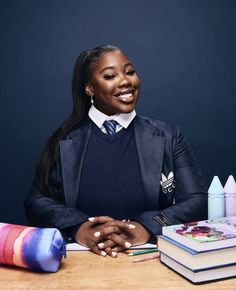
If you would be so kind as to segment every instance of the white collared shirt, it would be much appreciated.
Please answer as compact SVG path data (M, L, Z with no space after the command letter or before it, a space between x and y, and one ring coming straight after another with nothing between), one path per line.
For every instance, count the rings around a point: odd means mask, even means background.
M114 114L116 115L109 116L96 109L94 105L92 105L90 109L88 114L90 118L102 131L102 132L107 133L105 128L103 125L104 121L109 120L114 120L118 122L118 124L116 127L116 132L120 131L123 128L127 129L127 128L132 121L136 115L136 111L134 109L132 112L128 113Z

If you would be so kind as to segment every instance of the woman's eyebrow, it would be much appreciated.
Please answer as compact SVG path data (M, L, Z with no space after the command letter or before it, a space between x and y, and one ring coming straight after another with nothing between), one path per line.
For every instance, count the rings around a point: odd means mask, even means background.
M101 73L106 70L109 69L114 69L116 67L112 66L109 66L104 68L99 72Z
M106 70L109 69L115 69L115 66L109 66L104 68L99 72L101 73ZM132 66L133 67L132 63L128 62L129 63L124 64L125 69L127 66Z

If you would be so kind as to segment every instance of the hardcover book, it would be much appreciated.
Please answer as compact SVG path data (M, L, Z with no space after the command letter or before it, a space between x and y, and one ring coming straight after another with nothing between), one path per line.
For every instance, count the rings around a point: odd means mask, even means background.
M236 263L236 247L231 247L220 249L198 252L187 247L165 236L158 236L158 249L162 255L162 253L176 261L180 263L191 270L195 271L199 271L205 269L216 268L214 267L224 266Z
M234 264L222 267L217 267L215 268L198 271L193 271L191 270L167 256L162 253L161 254L160 259L162 263L163 263L175 271L194 283L199 283L216 280L231 277L236 276L236 264Z
M227 248L236 246L236 216L221 218L193 222L184 224L167 226L162 228L162 234L172 239L185 246L198 252Z

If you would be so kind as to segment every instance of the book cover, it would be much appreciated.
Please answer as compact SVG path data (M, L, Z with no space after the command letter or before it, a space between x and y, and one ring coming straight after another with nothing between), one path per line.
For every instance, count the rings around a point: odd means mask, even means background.
M224 266L236 263L236 247L230 247L221 249L217 249L206 251L198 252L187 247L165 236L158 236L158 250L162 253L176 261L182 264L186 267L193 271L213 268L215 267Z
M236 246L236 216L228 217L199 221L183 224L167 226L162 228L162 234L198 252L224 248Z
M220 279L232 277L236 276L236 264L226 265L228 266L214 268L205 270L197 271L193 271L189 269L182 264L161 253L160 259L163 264L167 265L167 266L181 275L194 283L198 283L214 281Z

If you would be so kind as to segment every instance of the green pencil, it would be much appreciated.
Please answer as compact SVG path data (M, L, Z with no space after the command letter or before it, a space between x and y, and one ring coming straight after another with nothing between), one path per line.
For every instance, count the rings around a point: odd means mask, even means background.
M158 250L156 249L148 249L146 250L139 251L133 252L128 254L128 256L133 256L145 254L156 252L158 252Z

